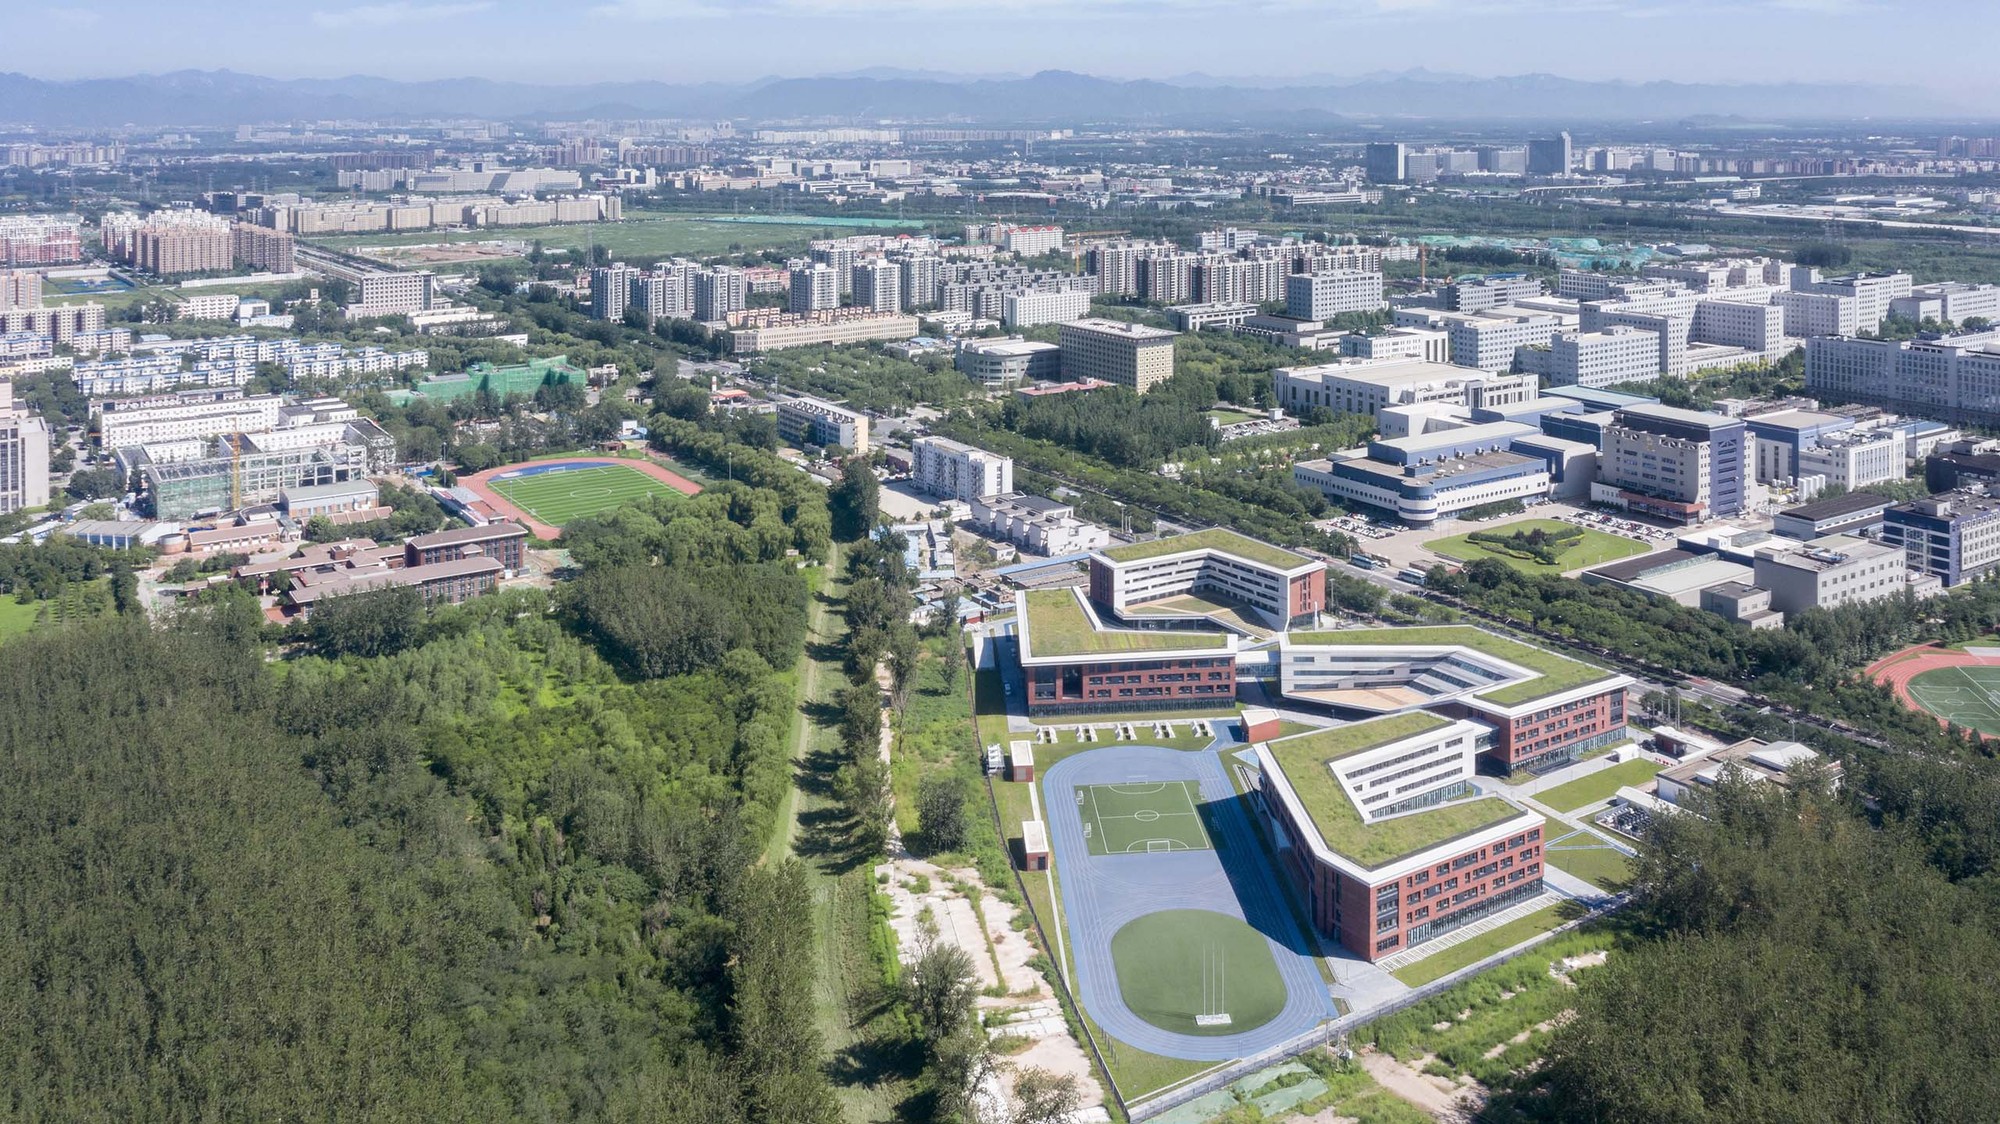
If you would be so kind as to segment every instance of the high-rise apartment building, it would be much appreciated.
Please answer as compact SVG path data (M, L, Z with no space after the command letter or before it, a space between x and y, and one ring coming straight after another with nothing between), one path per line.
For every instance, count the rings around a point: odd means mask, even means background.
M1570 134L1565 130L1550 138L1530 140L1527 153L1526 170L1531 175L1568 176L1574 165L1573 141Z
M1408 153L1406 144L1392 142L1369 143L1364 150L1364 171L1369 180L1376 183L1387 183L1400 182L1408 178Z
M162 278L207 272L225 272L233 268L235 244L231 220L202 211L170 208L144 216L126 212L107 213L100 225L106 256Z
M706 322L724 320L729 313L746 308L748 283L741 270L723 266L695 271L693 275L693 311L695 319Z
M49 479L50 431L43 418L13 405L11 382L0 381L0 515L47 505L50 499Z
M42 304L42 277L37 271L23 269L0 269L0 310L40 308Z
M876 257L857 263L853 268L853 284L854 302L856 306L883 312L893 312L902 310L901 287L901 272L896 263Z
M937 303L943 259L929 254L904 256L897 261L902 310L910 311L931 306Z
M592 268L590 275L590 312L594 319L616 321L622 318L631 298L631 284L640 271L621 263Z
M255 225L238 222L232 225L233 254L237 261L252 269L269 272L290 273L296 269L294 235Z
M791 270L788 311L797 314L836 308L840 302L840 287L835 268L823 263L814 263L796 267Z
M1013 461L1009 458L945 438L935 436L918 438L912 444L912 482L916 488L928 494L969 503L977 499L1013 492Z

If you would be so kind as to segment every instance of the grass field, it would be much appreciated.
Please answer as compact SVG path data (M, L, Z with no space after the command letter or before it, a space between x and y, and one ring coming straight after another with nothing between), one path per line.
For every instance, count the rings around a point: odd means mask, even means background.
M1917 675L1908 684L1909 695L1926 710L1942 719L1987 735L2000 735L2000 665L1969 665L1937 668Z
M1550 840L1545 847L1544 856L1548 864L1590 882L1602 889L1615 892L1625 889L1630 883L1632 872L1632 860L1622 852L1615 849L1603 837L1588 831L1579 831L1560 838Z
M1468 534L1451 536L1425 543L1425 550L1464 563L1492 557L1517 570L1528 573L1557 573L1601 564L1644 553L1651 548L1638 541L1581 527L1582 539L1561 553L1555 566L1545 565L1536 559L1518 555L1498 546L1472 542ZM1570 524L1555 520L1540 519L1508 524L1481 532L1504 535L1537 530L1550 531L1577 529Z
M1233 1034L1265 1024L1282 1010L1287 994L1265 938L1241 919L1207 910L1166 910L1143 915L1126 924L1110 941L1120 992L1128 1007L1146 1021L1168 1031L1199 1035Z
M1569 812L1609 798L1621 787L1640 785L1653 777L1661 768L1656 762L1641 758L1619 764L1537 794L1535 800L1558 811Z
M1198 809L1197 791L1192 781L1171 781L1087 786L1076 789L1078 811L1092 855L1137 854L1170 851L1210 850L1211 844Z
M1566 901L1557 903L1449 947L1392 973L1401 982L1414 987L1440 978L1541 934L1554 930L1579 913L1582 908Z
M680 496L676 490L636 469L623 465L601 465L491 481L493 490L543 522L559 527L577 518L598 514L648 495Z
M593 244L604 246L614 258L678 255L713 255L732 252L798 247L815 238L835 237L856 231L837 224L785 223L780 216L755 216L779 221L736 221L727 216L646 216L610 223L495 228L471 232L422 231L405 234L373 234L338 236L311 241L342 249L503 240L542 244L546 250L585 248ZM914 230L922 225L913 221L901 228Z

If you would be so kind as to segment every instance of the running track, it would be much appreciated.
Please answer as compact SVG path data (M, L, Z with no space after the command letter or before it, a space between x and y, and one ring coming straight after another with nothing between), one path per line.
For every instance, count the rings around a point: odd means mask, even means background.
M493 489L490 482L496 477L523 469L561 465L575 468L621 465L635 469L686 495L699 494L701 487L648 458L642 459L578 456L517 463L493 468L458 480L459 485L469 489L488 505L527 527L538 538L553 541L561 535L561 528L536 519Z
M1282 894L1216 750L1193 753L1154 747L1120 745L1073 755L1051 766L1040 780L1060 887L1060 902L1081 1002L1102 1029L1120 1041L1151 1053L1192 1060L1219 1061L1249 1056L1308 1030L1335 1014L1329 995ZM1204 909L1242 918L1265 935L1288 996L1281 1013L1260 1027L1229 1035L1201 1036L1162 1030L1134 1014L1122 1001L1110 952L1111 937L1126 923L1147 913L1173 909ZM1072 790L1085 785L1194 780L1211 812L1209 829L1221 850L1091 856Z
M1898 699L1911 709L1936 717L1942 726L1948 721L1934 714L1911 695L1909 685L1914 678L1927 671L1943 668L1969 666L1991 666L1993 661L1961 651L1925 646L1904 650L1886 657L1869 666L1864 673L1865 677L1878 681L1891 688Z

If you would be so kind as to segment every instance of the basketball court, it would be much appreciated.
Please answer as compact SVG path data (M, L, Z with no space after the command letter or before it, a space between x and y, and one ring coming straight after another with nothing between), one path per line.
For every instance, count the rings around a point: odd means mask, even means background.
M1087 785L1073 789L1091 855L1141 854L1180 851L1205 851L1213 848L1198 808L1196 783L1184 780Z

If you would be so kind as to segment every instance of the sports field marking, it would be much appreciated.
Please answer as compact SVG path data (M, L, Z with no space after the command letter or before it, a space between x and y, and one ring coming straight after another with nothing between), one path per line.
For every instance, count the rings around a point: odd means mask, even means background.
M1921 671L1908 680L1903 689L1911 702L1943 721L1970 728L1986 735L2000 735L2000 665L1976 663L1972 664L1950 664Z
M1140 854L1213 849L1198 808L1198 790L1190 780L1096 785L1077 788L1078 811L1090 851L1093 855Z
M649 495L677 496L681 493L633 467L613 464L526 475L509 474L495 479L490 484L494 491L538 520L559 527L571 521L617 507Z

